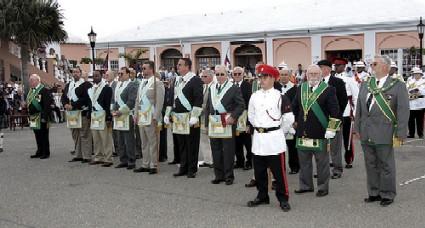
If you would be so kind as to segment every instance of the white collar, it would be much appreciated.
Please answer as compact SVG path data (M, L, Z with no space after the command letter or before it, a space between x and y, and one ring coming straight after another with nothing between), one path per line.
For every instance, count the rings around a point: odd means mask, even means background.
M186 75L183 76L183 81L187 82L190 81L191 78L195 76L195 74L194 73L189 71Z

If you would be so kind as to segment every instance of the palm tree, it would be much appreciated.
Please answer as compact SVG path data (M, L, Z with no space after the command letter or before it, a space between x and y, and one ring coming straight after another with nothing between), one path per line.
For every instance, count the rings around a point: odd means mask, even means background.
M140 57L147 51L142 49L137 49L135 53L133 54L132 54L134 51L130 53L120 54L119 57L123 57L125 60L126 58L127 64L130 68L131 67L135 68L135 65L137 65L137 61L141 58Z
M0 38L6 40L11 40L20 46L21 50L21 72L24 85L26 92L28 89L28 71L29 53L32 52L43 45L54 42L59 42L63 41L67 38L67 34L63 27L64 25L63 20L64 18L59 8L59 4L54 0L0 0Z

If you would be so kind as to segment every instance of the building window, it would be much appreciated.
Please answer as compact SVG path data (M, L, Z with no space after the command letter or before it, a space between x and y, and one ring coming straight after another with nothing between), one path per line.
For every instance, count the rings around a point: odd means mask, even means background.
M77 61L75 60L69 60L69 65L70 63L71 68L75 68L77 65Z
M401 59L402 59L402 74L405 79L411 76L411 71L412 67L419 65L419 61L420 55L418 50L412 47L413 48L395 49L382 49L381 51L381 55L388 55L398 66L398 59ZM401 54L400 58L399 57Z
M119 69L119 65L118 60L110 60L110 64L111 70L116 71L120 70Z

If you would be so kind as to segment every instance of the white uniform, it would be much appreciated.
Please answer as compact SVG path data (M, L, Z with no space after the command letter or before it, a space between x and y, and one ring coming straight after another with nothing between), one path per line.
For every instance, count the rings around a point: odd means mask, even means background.
M358 83L351 77L347 76L345 72L344 72L340 74L336 74L335 76L341 79L345 82L346 92L348 97L352 96L351 97L352 104L350 104L350 101L348 102L343 114L343 117L350 117L351 112L352 110L353 116L355 112L355 108L357 103L357 99L359 91Z
M248 111L248 119L254 128L265 128L282 127L281 129L264 133L258 133L255 129L253 137L252 153L260 156L277 155L287 150L286 146L285 135L284 133L288 131L293 122L294 118L292 112L286 113L282 117L281 110L281 92L273 88L272 89L266 90L261 89L252 94L249 102Z
M418 80L411 76L407 79L406 84L407 88L409 92L409 94L411 94L410 91L411 91L418 88L419 92L415 94L422 96L425 96L425 77L422 77ZM410 109L411 110L420 110L424 108L425 108L425 98L415 98L417 99L412 99L409 101Z

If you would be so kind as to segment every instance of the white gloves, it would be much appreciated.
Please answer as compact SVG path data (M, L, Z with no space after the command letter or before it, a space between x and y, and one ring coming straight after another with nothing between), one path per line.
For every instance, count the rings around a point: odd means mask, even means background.
M331 139L335 137L336 133L332 131L326 131L325 136L323 136L327 139Z
M192 126L196 125L198 123L199 119L196 117L190 117L189 121L189 125Z
M170 121L169 116L164 116L164 124L167 125L171 122Z
M294 128L292 127L291 127L288 132L289 134L294 135L296 134L296 132Z
M282 118L281 127L283 131L285 134L289 132L292 127L292 125L294 121L294 116L292 112L288 112L288 113L283 114Z

